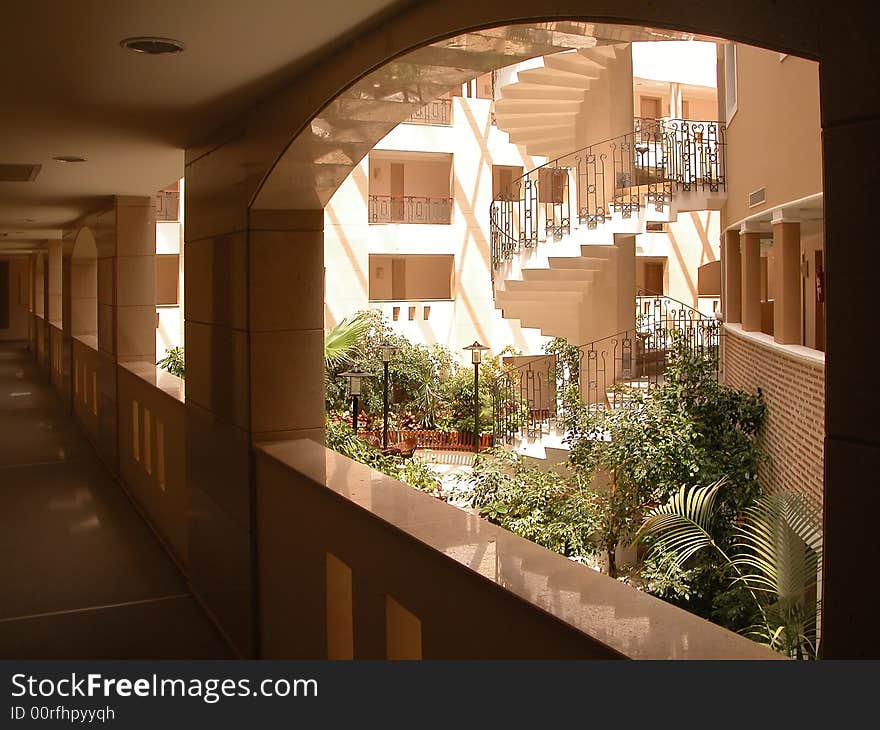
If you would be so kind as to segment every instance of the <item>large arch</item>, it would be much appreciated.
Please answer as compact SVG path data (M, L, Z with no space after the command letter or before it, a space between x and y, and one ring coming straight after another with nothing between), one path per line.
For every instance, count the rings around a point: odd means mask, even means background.
M617 2L605 0L558 2L552 14L537 14L533 3L517 0L472 3L467 0L431 1L405 6L380 27L372 27L292 80L284 89L187 152L187 250L214 265L214 287L242 286L230 261L250 260L242 307L221 301L217 291L187 296L188 403L211 417L188 420L188 439L212 464L204 467L198 457L188 461L190 485L214 497L225 520L237 518L250 491L245 442L267 438L321 436L321 261L322 204L361 156L411 110L400 109L391 117L364 117L363 135L335 136L332 113L345 100L378 110L382 105L371 89L382 90L385 100L407 88L385 64L441 66L444 53L452 69L473 43L490 36L479 29L526 23L536 31L586 36L586 25L624 24L649 34L670 31L734 40L820 61L825 186L828 314L824 589L826 597L823 627L825 657L870 656L880 653L875 633L858 606L863 601L862 566L876 564L880 549L858 537L868 533L867 517L880 508L877 490L855 489L865 474L880 470L880 394L858 368L864 354L861 335L872 330L869 302L873 253L863 237L872 227L872 182L880 154L872 142L880 131L880 92L853 85L864 69L875 67L879 50L869 37L873 23L853 0L835 3L789 0L768 3L757 0L722 6L685 0ZM231 445L224 458L241 469L242 495L214 494L209 482L219 467L208 443ZM218 616L247 654L253 648L243 615L251 610L217 605ZM459 76L439 74L416 98L422 104L459 82ZM272 363L280 357L294 363L284 374L273 375ZM240 540L247 545L250 527L243 527Z

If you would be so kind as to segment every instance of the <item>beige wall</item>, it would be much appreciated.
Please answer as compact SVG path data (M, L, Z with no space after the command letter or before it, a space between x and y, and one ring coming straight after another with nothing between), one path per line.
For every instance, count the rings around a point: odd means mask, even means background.
M438 197L450 197L450 189L452 155L447 155L432 159L415 159L412 155L390 156L386 153L368 155L370 180L369 191L370 195L391 195L391 163L404 164L404 195L409 196Z
M477 339L497 351L510 344L527 353L539 351L544 338L535 330L521 328L517 320L505 320L494 306L489 257L489 207L493 196L492 165L510 165L529 170L543 163L545 158L534 158L506 140L508 136L490 124L491 101L483 99L455 97L451 127L402 124L377 145L377 149L349 175L325 208L325 326L330 327L349 315L368 306L371 281L369 255L445 254L454 256L453 301L431 304L430 319L425 319L419 300L395 302L402 310L396 329L418 342L447 344L454 352ZM407 164L407 190L409 195L412 150L423 150L437 156L424 164L438 186L425 190L442 190L445 161L440 155L453 159L452 182L453 212L451 225L411 224L368 224L367 192L376 189L370 170L396 156ZM408 320L408 306L416 306L417 321ZM390 265L383 281L390 298ZM391 321L392 305L373 304L387 313ZM373 272L372 283L376 292L383 291Z
M653 261L664 261L664 293L694 308L698 307L698 268L704 264L719 260L720 213L716 211L679 212L677 221L668 223L666 232L647 233L636 236L637 255L648 257ZM637 266L637 287L644 288L645 282L641 275L643 267Z
M729 226L752 214L812 195L822 190L822 176L819 104L818 63L790 56L780 61L781 54L737 43L737 108L727 127L727 158L728 200L723 212L723 227ZM752 208L748 206L749 193L766 186L766 203ZM725 104L723 63L719 61L719 101Z

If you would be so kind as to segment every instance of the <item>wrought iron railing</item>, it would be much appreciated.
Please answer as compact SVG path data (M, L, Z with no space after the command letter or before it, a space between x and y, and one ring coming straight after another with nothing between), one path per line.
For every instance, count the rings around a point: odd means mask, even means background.
M452 100L449 98L438 98L430 102L413 113L411 117L406 120L407 123L414 124L450 126L452 123Z
M718 122L673 119L663 120L636 118L631 133L591 145L550 161L515 180L492 201L490 215L492 269L548 239L558 239L571 232L573 224L593 229L605 223L614 212L628 219L644 205L652 205L661 213L676 192L701 190L711 192L726 191L726 146L724 125Z
M453 203L452 197L414 196L369 195L368 206L369 223L374 224L401 223L428 224L451 224Z
M529 358L526 362L509 367L503 376L496 381L493 391L493 403L496 443L511 442L516 435L534 438L548 432L563 421L568 398L579 395L581 401L602 408L627 406L635 389L658 387L662 384L670 350L675 339L685 351L696 354L710 363L717 376L720 366L720 322L671 297L640 292L636 299L636 327L580 346L557 347L555 353Z

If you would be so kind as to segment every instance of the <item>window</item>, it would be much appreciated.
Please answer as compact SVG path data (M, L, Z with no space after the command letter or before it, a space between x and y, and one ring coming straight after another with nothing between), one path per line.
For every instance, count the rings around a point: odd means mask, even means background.
M452 298L454 255L396 255L370 254L369 259L369 301L408 301L447 300Z

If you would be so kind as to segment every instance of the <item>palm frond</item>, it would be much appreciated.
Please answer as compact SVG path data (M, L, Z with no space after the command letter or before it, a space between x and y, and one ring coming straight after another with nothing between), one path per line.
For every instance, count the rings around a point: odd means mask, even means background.
M776 595L781 605L795 605L803 601L805 594L816 584L820 563L821 535L817 510L804 498L798 494L780 492L764 495L744 511L744 518L736 533L737 554L732 561L742 575L740 579L756 590Z
M650 538L649 554L655 551L662 551L668 555L672 567L681 568L693 555L706 548L716 549L727 561L727 557L716 545L711 534L711 529L715 516L716 501L720 489L727 480L723 478L708 486L688 489L685 485L665 504L651 511L636 535L635 542L640 542Z
M325 333L324 346L324 353L325 363L328 369L334 368L351 363L354 360L352 356L362 337L368 332L371 325L369 318L365 317L363 313L359 313L351 318L345 318Z

